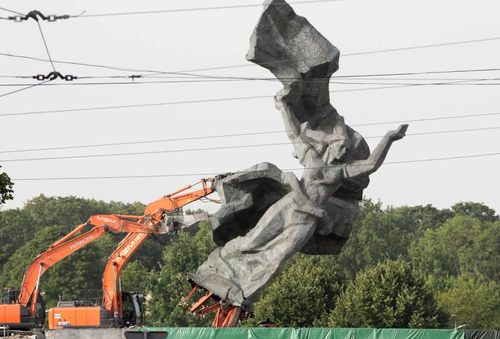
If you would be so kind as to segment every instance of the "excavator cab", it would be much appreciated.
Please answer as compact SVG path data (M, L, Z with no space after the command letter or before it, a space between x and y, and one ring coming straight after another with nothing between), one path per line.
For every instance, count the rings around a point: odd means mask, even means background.
M33 319L33 324L32 328L41 328L44 324L46 314L45 309L45 307L42 296L45 295L45 292L40 292L38 293L38 297L36 300L36 306L35 315L32 317L27 317ZM33 294L27 305L26 306L26 311L28 311L31 306L31 305L33 298Z
M45 294L44 292L38 293L38 297L36 303L35 314L30 317L30 309L33 298L30 298L26 306L24 306L18 303L18 298L21 290L6 290L2 296L0 302L0 323L7 325L10 329L23 330L27 330L33 328L40 328L43 326L45 319L45 307L42 296Z
M122 292L122 301L123 319L123 323L124 327L135 326L142 326L143 322L143 302L144 298L142 294L134 292Z
M10 290L6 288L5 291L5 292L2 296L0 303L1 304L13 304L17 303L18 298L20 293L20 290Z

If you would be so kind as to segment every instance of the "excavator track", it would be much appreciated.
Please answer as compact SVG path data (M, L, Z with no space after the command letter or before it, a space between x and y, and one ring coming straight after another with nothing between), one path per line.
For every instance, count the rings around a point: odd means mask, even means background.
M9 331L5 333L5 338L14 339L46 339L46 335L42 332L36 331L29 331L13 330L9 330ZM0 330L0 338L4 336L4 332Z

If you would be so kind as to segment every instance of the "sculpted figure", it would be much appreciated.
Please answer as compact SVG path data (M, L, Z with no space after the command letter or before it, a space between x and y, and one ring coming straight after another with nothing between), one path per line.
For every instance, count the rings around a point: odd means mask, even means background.
M212 219L212 231L214 240L219 246L198 269L196 274L189 274L189 280L248 313L252 311L251 304L258 299L258 293L277 275L287 259L299 251L311 254L338 254L348 238L353 222L359 211L359 201L369 181L367 177L381 166L393 142L404 137L408 125L402 125L395 130L389 131L372 153L362 137L348 126L329 101L328 83L330 77L338 68L339 51L332 45L303 18L296 15L284 0L267 0L264 4L264 12L252 36L248 59L270 70L285 85L275 98L275 106L281 112L285 128L294 148L293 154L305 168L300 181L291 173L284 173L272 164L262 163L217 182L217 190L221 198L222 206Z

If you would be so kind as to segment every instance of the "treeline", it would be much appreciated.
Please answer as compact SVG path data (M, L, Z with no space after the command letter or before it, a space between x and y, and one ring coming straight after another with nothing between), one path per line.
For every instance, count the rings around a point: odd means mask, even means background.
M448 209L437 209L430 205L410 207L387 207L368 200L361 203L361 211L355 222L350 238L340 255L332 256L316 256L297 254L286 264L282 272L261 294L260 300L254 304L255 317L247 320L243 326L255 326L258 321L269 318L281 326L304 327L444 328L465 324L466 328L500 330L500 221L495 211L480 203L459 203ZM174 236L150 237L139 250L122 274L123 290L143 291L148 296L146 321L149 326L211 326L211 316L203 318L188 313L189 305L202 295L198 294L186 302L186 297L191 290L186 278L186 272L194 272L216 246L211 240L210 225L203 222L199 227L180 232ZM43 250L95 214L124 214L141 215L145 207L141 204L108 203L72 197L58 198L40 196L27 202L22 209L0 211L0 284L4 287L20 287L25 268ZM41 289L46 292L44 299L48 308L56 305L59 293L66 300L76 298L79 290L100 288L102 273L106 260L123 236L107 234L50 268L41 279Z

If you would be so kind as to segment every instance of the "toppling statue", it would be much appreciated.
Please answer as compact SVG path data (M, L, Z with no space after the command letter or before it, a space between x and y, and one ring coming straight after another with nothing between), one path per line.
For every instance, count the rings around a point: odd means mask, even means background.
M283 0L267 0L260 20L251 37L251 47L246 59L269 69L285 86L275 97L275 106L281 113L288 136L294 147L293 154L305 168L302 177L299 181L293 173L286 173L269 163L262 163L217 182L217 190L221 198L222 206L212 219L212 235L218 247L198 269L196 274L189 274L189 280L246 312L252 312L251 304L258 299L258 294L280 271L286 261L297 252L312 254L338 254L348 238L354 221L358 213L363 190L369 183L369 176L381 166L393 142L404 137L408 124L386 134L372 153L361 135L345 124L344 120L330 103L328 87L330 77L338 69L339 51L332 45L304 18L296 15L291 7Z

